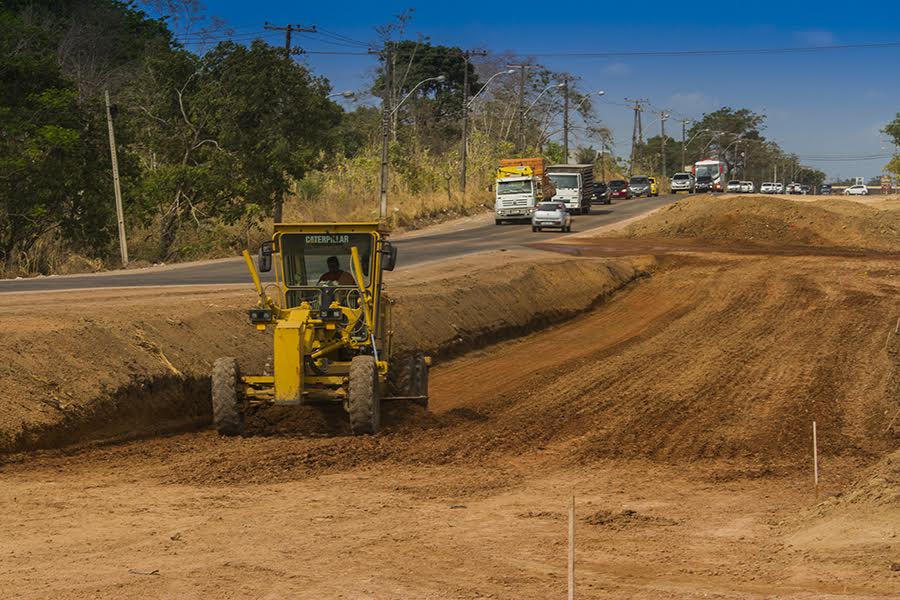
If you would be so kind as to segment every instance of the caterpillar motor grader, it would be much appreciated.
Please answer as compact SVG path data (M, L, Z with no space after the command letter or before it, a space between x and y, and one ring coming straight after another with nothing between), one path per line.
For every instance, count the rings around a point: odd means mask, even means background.
M223 436L242 434L247 413L269 406L327 403L341 403L348 414L353 434L376 433L380 427L381 400L408 400L427 406L428 359L419 352L391 357L390 302L382 293L383 272L395 268L397 249L386 239L387 233L374 223L276 224L272 240L261 245L256 269L247 250L243 254L260 300L249 312L249 321L260 331L272 330L273 346L272 374L242 375L235 358L219 358L213 365L211 384L214 425ZM263 286L258 272L270 272L274 266L275 283Z

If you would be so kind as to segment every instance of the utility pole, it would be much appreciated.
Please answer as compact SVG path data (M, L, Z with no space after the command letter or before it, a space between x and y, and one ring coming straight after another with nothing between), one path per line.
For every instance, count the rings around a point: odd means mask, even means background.
M680 171L685 167L686 161L686 148L685 144L686 134L686 123L693 121L690 119L682 119L680 121L682 125L682 151L681 164L678 171Z
M393 91L392 86L393 73L392 50L387 43L381 54L385 67L385 72L382 105L382 140L380 205L379 214L382 221L387 220L388 167L388 151L390 131L391 99Z
M280 31L285 31L285 53L287 58L290 59L292 52L291 42L292 32L303 33L316 33L317 31L316 27L314 26L305 27L301 25L297 25L289 24L285 26L276 26L267 22L263 25L265 30Z
M119 173L111 104L108 90L105 90L105 98L106 112L108 127L108 133L110 148L114 190L121 260L123 267L127 267L129 261L125 228Z
M291 61L292 52L291 41L292 32L303 32L314 33L317 31L315 26L307 27L289 24L285 26L276 26L266 22L264 25L264 29L268 30L285 32L285 56L286 60ZM280 195L274 199L273 214L273 219L275 223L282 222L284 197Z
M604 183L606 180L605 157L605 141L601 140L600 158L601 166L601 179Z
M625 101L633 103L634 117L632 141L632 145L631 160L629 168L629 177L633 175L638 145L643 143L641 116L643 110L643 103L648 102L643 99L630 99L626 98Z
M534 67L530 64L522 63L524 64L506 64L507 68L520 68L519 102L518 121L519 152L525 153L525 111L526 113L525 103L526 69Z
M470 56L485 56L488 54L484 51L463 51L464 65L464 70L462 108L462 133L460 179L460 190L463 202L465 201L467 173L467 147L468 125L469 89L469 81L468 77L469 63Z
M660 187L664 186L667 180L667 174L666 153L665 149L666 145L665 121L671 116L666 111L661 111L660 115L661 123L661 148L662 180L660 183Z

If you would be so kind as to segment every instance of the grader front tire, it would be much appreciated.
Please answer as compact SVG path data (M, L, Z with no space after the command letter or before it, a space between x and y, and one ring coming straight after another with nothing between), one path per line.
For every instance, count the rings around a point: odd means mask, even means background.
M351 432L355 435L376 433L380 427L380 398L378 382L378 369L374 356L357 356L352 359L349 373L348 406Z
M240 395L240 376L238 364L236 358L220 358L215 361L212 372L211 382L212 396L213 422L218 432L224 436L238 436L244 431L244 413L242 399Z

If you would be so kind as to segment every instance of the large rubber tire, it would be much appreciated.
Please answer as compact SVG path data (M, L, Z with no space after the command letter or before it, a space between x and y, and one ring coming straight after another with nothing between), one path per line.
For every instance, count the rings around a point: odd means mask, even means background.
M428 409L428 366L425 356L422 352L415 352L391 360L391 370L389 374L389 384L392 395L402 397L424 397L424 399L413 401L424 408Z
M374 356L357 356L352 359L349 373L348 406L351 432L355 435L376 433L379 429L381 412L377 365Z
M228 436L240 435L244 431L245 417L243 403L240 393L240 376L238 364L236 358L218 358L214 364L211 379L213 419L214 426L221 435Z

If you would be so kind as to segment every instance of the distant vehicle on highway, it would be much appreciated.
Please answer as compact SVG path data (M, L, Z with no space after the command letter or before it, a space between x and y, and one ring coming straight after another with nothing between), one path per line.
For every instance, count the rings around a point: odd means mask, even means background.
M573 214L586 214L590 212L591 201L594 191L594 169L592 164L557 164L547 167L548 176L556 190L556 194L550 199L563 202Z
M625 180L611 180L608 184L609 196L612 198L631 199L632 195L631 190L628 184Z
M713 178L708 175L701 175L697 177L695 182L694 189L695 193L709 193L714 191L714 187Z
M832 193L832 186L829 184L822 184L819 188L819 194L822 195L831 195Z
M594 183L594 202L607 205L611 203L611 200L609 194L609 189L606 183L598 181Z
M751 181L741 181L741 193L755 193L755 184Z
M775 192L773 193L780 194L785 193L785 189L784 184L779 182L780 183L775 183Z
M659 187L657 179L654 177L648 177L650 184L650 192L652 196L659 196Z
M712 159L706 159L695 162L693 170L697 183L703 177L709 177L710 183L708 191L722 192L725 191L725 183L724 176L727 170L727 165L724 161Z
M731 180L727 182L726 191L730 193L742 193L741 185L741 181L737 180Z
M649 178L645 176L632 176L629 181L628 186L631 192L632 196L637 197L644 196L649 197L652 195L651 190L651 186Z
M545 228L557 228L564 232L571 231L572 216L565 203L561 201L552 201L548 202L540 202L537 206L532 216L532 231L537 232L541 231Z
M810 186L806 184L802 184L801 187L801 192L804 196L805 195L809 194L810 190Z
M760 193L765 194L774 194L776 191L776 184L772 182L763 182L760 187Z
M868 190L866 186L857 184L847 188L843 193L845 195L868 195Z
M794 182L790 182L785 189L786 194L802 194L802 188L801 184Z
M685 191L689 193L693 193L694 183L694 179L692 174L685 172L677 173L672 177L670 187L672 193L676 194L679 192Z

